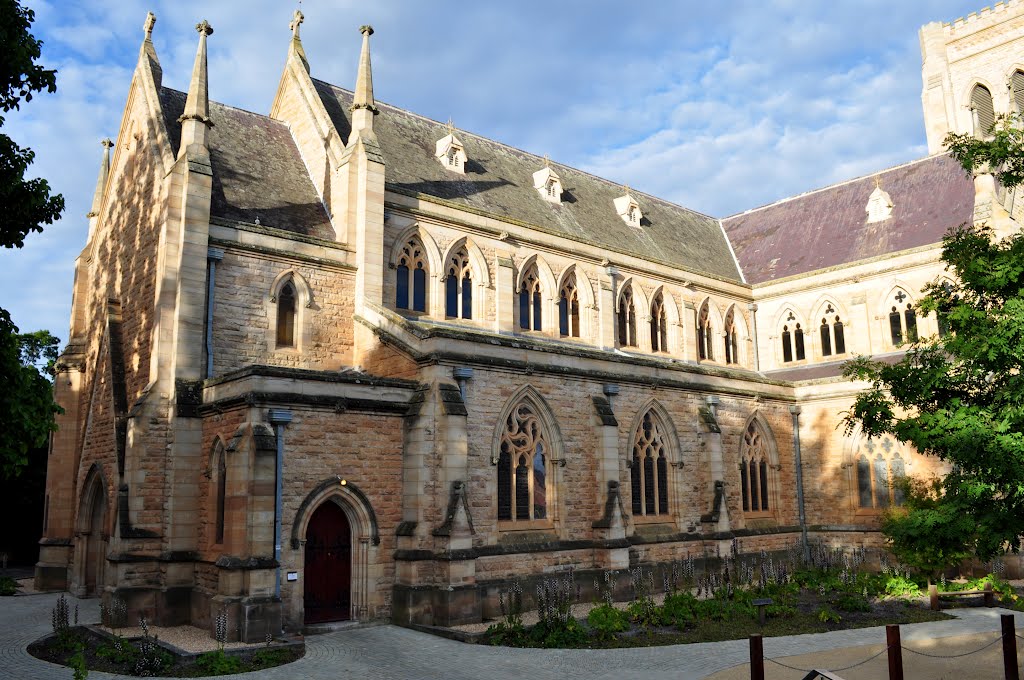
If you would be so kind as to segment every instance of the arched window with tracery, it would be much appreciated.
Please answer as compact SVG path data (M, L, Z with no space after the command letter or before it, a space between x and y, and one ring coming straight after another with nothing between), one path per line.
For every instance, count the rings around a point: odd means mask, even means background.
M498 520L524 521L549 519L548 501L550 496L548 487L550 460L550 448L542 422L533 405L526 401L521 401L510 411L501 433L498 463Z
M422 312L426 312L428 266L423 247L417 238L412 238L404 245L398 259L396 267L396 308Z
M770 457L769 442L759 423L755 419L748 426L743 436L740 465L742 508L745 513L767 513L772 509L770 500L772 484L770 476L773 472Z
M700 360L714 360L714 355L713 334L710 316L710 308L709 304L706 300L698 312L696 328L698 356Z
M519 329L541 331L543 327L542 322L542 290L539 276L535 265L524 275L519 292Z
M223 544L225 533L226 493L227 470L225 452L223 444L218 440L213 456L214 494L214 531L216 544Z
M946 296L952 298L952 303L941 305L937 312L937 323L939 336L945 338L951 334L951 328L949 322L948 314L952 304L959 301L959 296L953 294L953 284L947 280L940 284L942 291Z
M468 253L465 247L460 247L450 258L447 265L445 281L446 303L446 317L455 318L472 319L473 311L473 276Z
M1010 79L1011 100L1011 104L1013 111L1019 114L1024 114L1024 71L1018 70L1014 71Z
M634 516L648 516L667 515L669 511L669 492L667 451L663 431L653 410L648 410L644 415L634 435L634 440L631 470L632 511Z
M803 361L806 357L804 331L791 310L785 318L785 324L780 335L781 346L783 362Z
M627 286L622 292L619 299L618 316L617 324L619 345L624 346L633 347L637 346L635 306L631 287Z
M898 506L903 505L905 498L903 488L894 482L905 475L905 462L899 451L899 446L889 437L884 437L879 441L868 439L862 446L856 461L856 477L858 501L859 508L863 510L884 509L893 505Z
M729 309L724 322L724 336L725 358L727 364L735 364L739 363L738 352L739 347L738 338L738 333L736 328L735 307Z
M659 292L655 297L651 304L650 317L650 333L652 350L655 352L668 352L667 331L667 321L664 298L663 294Z
M892 299L892 304L888 315L891 341L893 345L899 345L905 342L912 343L917 342L918 338L916 312L912 302L906 302L910 298L903 290L897 290Z
M575 275L570 274L565 280L560 290L558 306L559 314L559 334L563 337L580 337L580 320L578 290Z
M829 302L824 310L819 329L822 357L832 356L833 354L840 355L846 353L845 340L845 327L834 306Z
M296 301L297 294L293 282L289 280L280 289L277 294L276 344L277 348L290 348L295 347L295 331L297 310Z
M984 138L990 136L995 120L993 101L990 90L982 84L976 84L972 90L970 100L970 109L972 116L973 132L975 137Z

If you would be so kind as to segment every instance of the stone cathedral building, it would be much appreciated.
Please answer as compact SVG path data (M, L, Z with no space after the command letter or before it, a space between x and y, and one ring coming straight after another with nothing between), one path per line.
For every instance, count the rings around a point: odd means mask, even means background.
M939 243L948 228L977 219L1014 231L1022 208L986 174L970 179L940 148L946 131L984 131L996 114L1024 107L1024 4L1012 0L950 24L929 24L921 30L928 157L719 220L375 100L367 26L353 91L315 79L295 19L278 90L266 116L210 100L207 78L208 23L198 24L198 49L187 94L164 87L149 16L116 140L106 142L84 249L77 261L70 338L59 363L55 394L64 411L52 441L37 586L124 600L159 623L207 625L224 608L241 638L347 619L450 625L495 616L500 588L574 566L582 574L728 551L784 550L805 539L846 546L879 544L878 511L900 500L887 481L900 474L928 475L935 463L891 440L869 440L836 426L859 386L841 378L843 360L861 354L898 358L905 342L943 331L936 320L916 313L921 287L944 276Z

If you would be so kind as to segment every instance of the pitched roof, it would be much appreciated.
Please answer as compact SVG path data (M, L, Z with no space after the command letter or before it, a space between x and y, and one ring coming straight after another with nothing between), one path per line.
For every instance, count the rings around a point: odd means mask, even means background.
M972 219L974 203L973 182L953 159L944 154L930 157L781 201L727 218L722 221L748 283L754 284L796 275L940 242L947 230ZM877 178L894 203L890 219L868 224L865 209Z
M497 216L522 221L549 233L598 246L614 253L630 255L729 280L741 280L727 241L716 219L647 195L634 192L644 214L642 229L627 225L616 212L612 201L624 192L621 186L567 166L551 163L561 180L564 191L560 206L545 201L533 187L533 173L544 166L542 158L463 131L458 132L468 158L464 176L447 171L435 158L435 142L449 133L445 125L377 101L381 114L374 119L374 130L385 158L386 188L400 193L425 195L440 198ZM351 92L314 79L314 84L340 136L346 140L350 132Z
M208 136L213 174L211 216L253 224L258 216L260 224L333 241L335 234L328 215L314 187L287 126L268 117L210 101L210 117L214 124ZM179 147L181 124L176 121L184 109L186 93L161 86L160 99L172 148L176 153Z

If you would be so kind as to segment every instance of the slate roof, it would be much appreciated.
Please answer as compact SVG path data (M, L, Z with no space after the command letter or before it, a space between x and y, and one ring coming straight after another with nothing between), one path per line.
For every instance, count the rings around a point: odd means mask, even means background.
M387 188L401 193L421 194L439 198L493 215L525 222L545 232L601 247L610 252L609 259L615 259L615 253L631 255L728 280L741 280L727 241L717 220L648 195L632 192L640 205L644 218L641 229L626 224L616 212L612 201L624 193L621 186L567 166L551 163L564 188L561 206L545 201L533 186L532 174L543 167L542 158L460 130L456 132L468 156L464 175L451 173L435 157L435 143L449 132L445 125L377 101L380 114L374 118L374 130L385 158ZM314 84L342 140L349 138L352 92L314 79Z
M881 172L804 194L727 218L722 221L748 283L755 284L796 275L940 242L946 231L972 219L974 203L973 182L955 161L943 154L888 169ZM894 204L891 218L868 225L865 210L876 176Z
M335 240L335 233L287 126L266 116L210 101L210 117L214 124L210 131L209 140L213 177L211 215L229 220L253 223L258 216L261 225L330 240ZM160 99L172 148L176 154L180 143L181 124L176 121L184 109L186 93L161 86Z

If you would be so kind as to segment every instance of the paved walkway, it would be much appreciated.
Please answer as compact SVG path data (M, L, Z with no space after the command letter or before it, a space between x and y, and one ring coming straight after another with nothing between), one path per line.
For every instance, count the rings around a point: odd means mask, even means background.
M595 680L634 677L696 680L749 661L747 640L648 648L607 650L561 650L515 649L463 644L394 626L377 626L351 629L307 638L307 653L301 661L274 669L231 677L267 680L368 678L381 679L509 680L530 677L538 680L582 677ZM50 631L50 613L57 596L50 594L0 598L0 677L28 680L72 677L69 669L35 659L26 652L26 645ZM885 640L883 627L764 639L765 657L780 658L877 644ZM995 635L1000 629L999 615L1007 610L978 608L955 610L958 619L901 626L902 641L909 642L985 633ZM79 605L80 622L98 621L98 600L70 600ZM1015 613L1017 630L1024 634L1024 614ZM108 679L125 677L92 672L89 679Z

